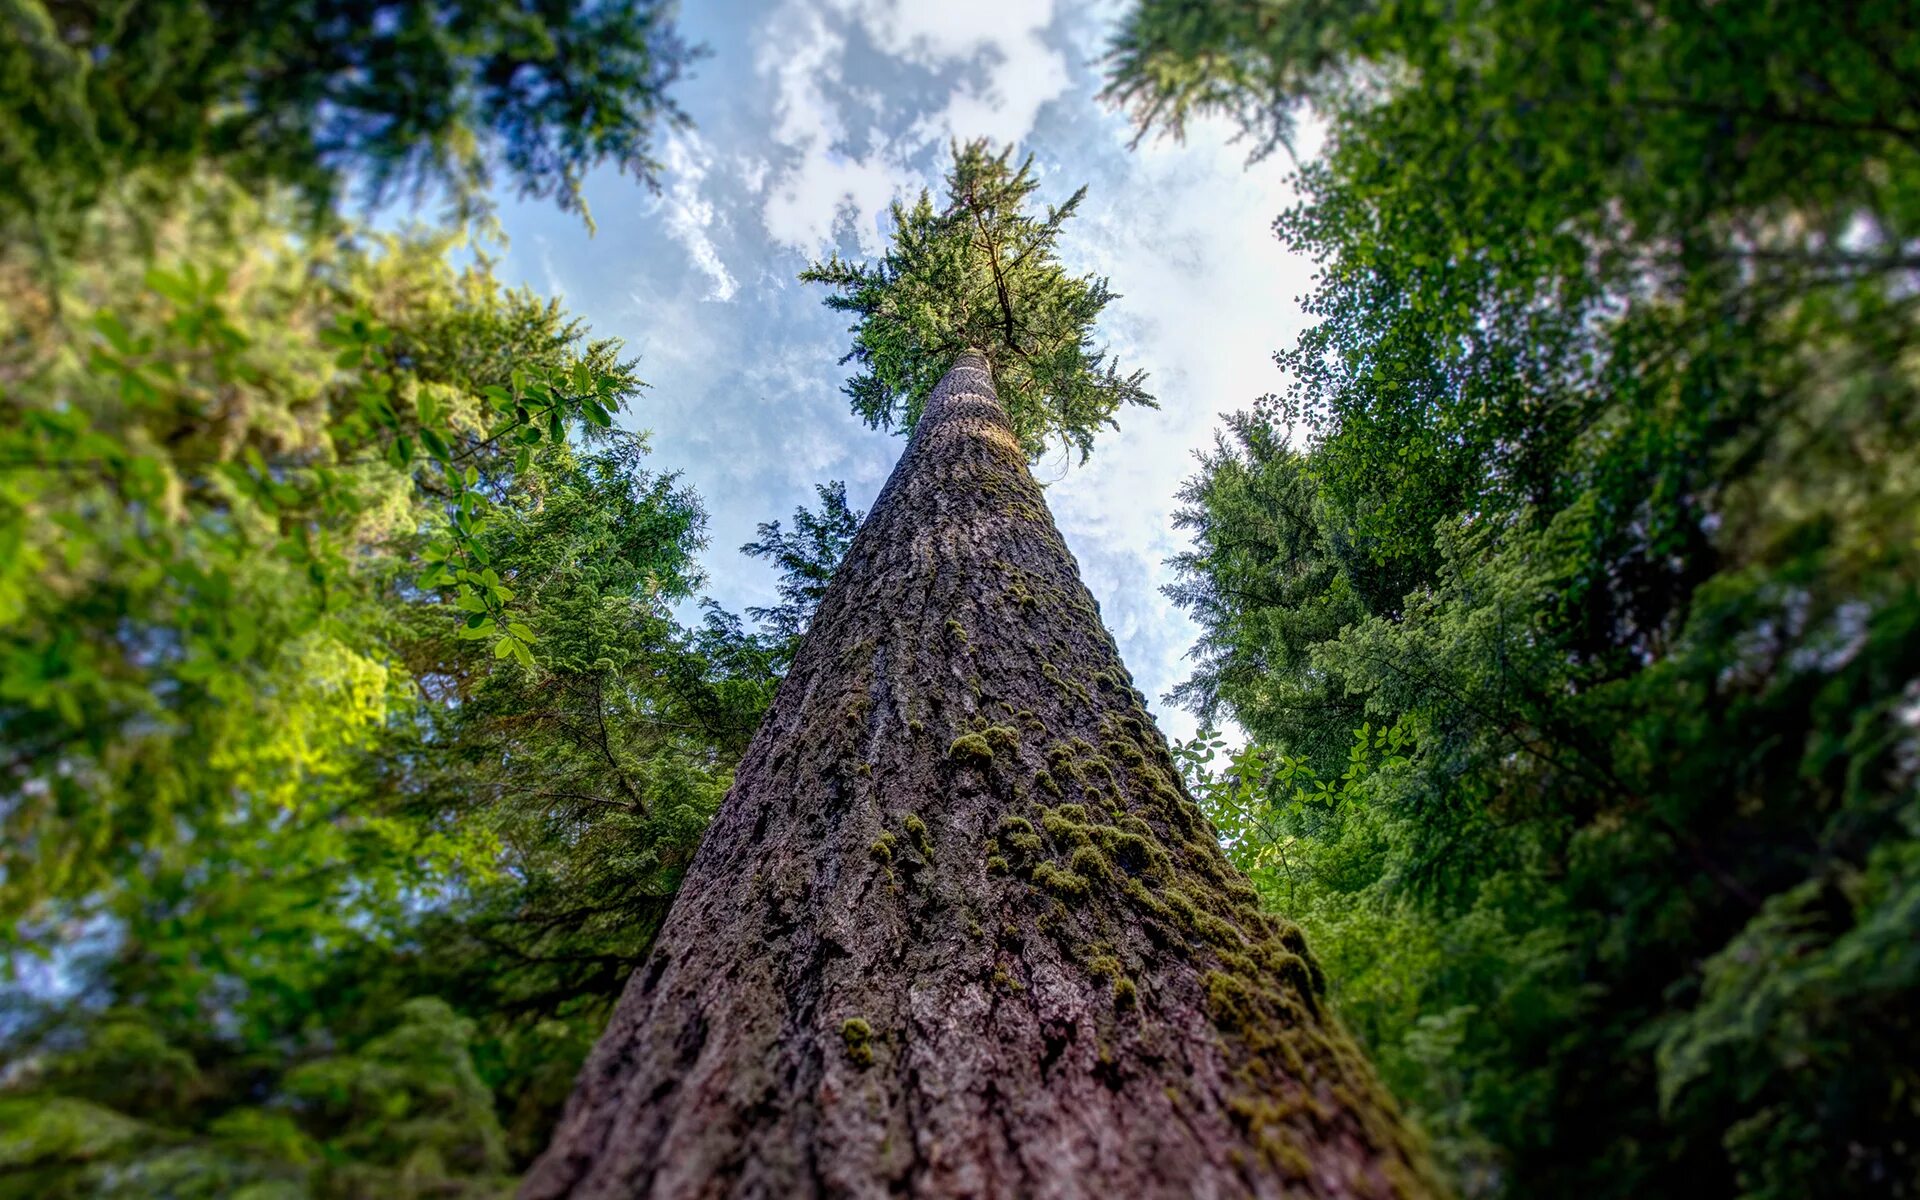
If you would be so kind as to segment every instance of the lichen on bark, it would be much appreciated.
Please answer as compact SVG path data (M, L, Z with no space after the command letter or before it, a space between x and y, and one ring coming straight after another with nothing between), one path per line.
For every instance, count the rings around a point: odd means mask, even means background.
M942 382L832 584L693 866L647 965L635 975L584 1071L553 1141L522 1189L528 1199L566 1196L1426 1196L1434 1190L1408 1132L1324 999L1324 982L1297 927L1263 910L1190 799L1048 512L978 354L962 355Z

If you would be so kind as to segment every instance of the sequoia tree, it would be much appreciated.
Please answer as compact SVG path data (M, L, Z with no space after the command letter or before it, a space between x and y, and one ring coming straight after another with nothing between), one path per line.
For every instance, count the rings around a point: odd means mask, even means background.
M1325 1006L1322 977L1296 926L1263 910L1187 794L1033 480L982 353L966 351L933 390L907 448L838 571L696 858L647 964L634 975L523 1195L530 1197L745 1195L1408 1195L1431 1191L1418 1156L1366 1062Z

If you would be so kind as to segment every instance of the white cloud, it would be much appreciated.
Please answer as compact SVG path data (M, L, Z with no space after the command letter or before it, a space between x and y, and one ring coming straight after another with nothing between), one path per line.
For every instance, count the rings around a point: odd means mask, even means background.
M1124 179L1091 189L1080 217L1066 227L1061 256L1076 268L1107 275L1122 296L1107 311L1102 330L1125 366L1146 368L1161 409L1121 414L1121 430L1104 436L1087 466L1074 468L1048 490L1052 507L1142 690L1155 699L1190 673L1183 656L1199 631L1159 590L1174 577L1163 561L1186 547L1185 535L1174 529L1175 492L1195 468L1194 452L1209 447L1222 414L1244 408L1283 382L1270 353L1291 343L1306 320L1293 299L1309 289L1312 265L1288 252L1269 231L1272 218L1287 203L1285 163L1272 161L1243 170L1244 152L1224 125L1191 127L1187 142L1145 145L1123 161ZM1191 716L1154 706L1169 734L1184 735L1194 727Z
M552 240L544 236L536 236L535 243L538 249L538 260L544 282L544 294L551 296L564 302L567 298L568 292L555 260Z
M771 137L779 145L797 148L831 143L845 137L836 106L827 98L825 84L840 85L842 78L840 61L845 49L845 39L831 28L819 10L804 3L788 3L781 7L763 29L755 59L756 71L777 81Z
M1071 81L1065 56L1044 40L1054 14L1053 0L974 0L968 3L927 3L916 0L853 0L851 8L875 46L890 54L935 70L961 65L964 69L945 108L920 122L918 132L924 140L990 138L1001 144L1019 142L1031 133L1042 106L1065 93Z
M708 300L729 302L737 292L737 282L722 260L708 231L716 219L715 205L703 196L703 187L711 167L711 157L697 133L677 133L668 140L663 157L669 182L662 203L668 233L685 248L694 266L709 282Z
M837 0L827 9L791 0L766 24L755 55L756 70L774 85L772 138L792 160L765 180L761 219L774 242L807 253L820 253L849 228L866 254L876 254L885 242L882 215L894 198L915 193L930 181L912 164L951 138L989 137L1003 144L1026 139L1046 103L1066 93L1071 82L1067 59L1044 40L1054 12L1051 0L990 0L964 5L923 3L918 0ZM892 136L878 127L865 129L862 150L854 150L848 111L863 108L877 127L889 116L886 94L866 80L848 78L847 60L854 34L890 67L905 67L933 82L951 80L945 106L923 114Z
M780 245L812 254L830 247L842 226L853 229L864 255L877 255L884 244L879 217L895 196L906 190L903 171L880 156L852 157L830 149L808 151L796 168L783 175L767 194L762 213L769 237Z
M803 3L787 3L768 22L755 55L756 71L774 81L772 141L793 159L785 169L759 175L752 182L766 180L760 215L769 237L779 245L811 254L829 246L843 222L851 221L865 252L876 252L881 244L875 219L860 219L883 210L903 185L903 171L882 152L856 156L847 151L848 133L839 103L829 92L845 92L843 68L846 40L818 9Z

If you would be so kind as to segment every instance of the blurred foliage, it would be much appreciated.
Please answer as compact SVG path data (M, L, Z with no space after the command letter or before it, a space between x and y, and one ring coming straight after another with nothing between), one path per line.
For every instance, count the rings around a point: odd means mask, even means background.
M1055 255L1061 229L1085 197L1084 187L1042 216L1027 211L1037 185L1030 156L1015 167L1010 146L995 155L983 140L953 146L944 206L937 209L925 190L913 205L892 204L893 243L877 264L848 263L836 255L803 271L800 280L829 286L828 307L856 315L854 347L843 360L862 369L845 387L855 412L872 427L913 430L932 391L963 350L980 350L992 365L997 393L1027 456L1039 457L1053 437L1085 459L1099 430L1117 426L1113 415L1125 404L1155 406L1140 370L1122 376L1116 361L1093 345L1093 323L1115 296L1102 277L1069 275Z
M770 654L735 627L682 628L670 610L697 589L702 510L675 478L644 469L644 442L614 424L641 384L613 343L593 340L554 303L503 288L445 233L296 235L298 204L263 202L219 176L200 174L164 212L137 189L98 204L56 286L17 243L0 262L0 896L9 979L0 994L0 1195L494 1195L540 1145L586 1049L651 936L774 684Z
M1325 154L1297 171L1298 202L1275 225L1285 244L1319 263L1307 334L1279 355L1289 388L1232 421L1186 493L1182 523L1195 539L1172 594L1203 626L1197 673L1177 696L1206 716L1237 719L1253 747L1232 761L1204 738L1187 753L1199 789L1268 897L1307 924L1343 1007L1472 1195L1834 1197L1920 1194L1920 1067L1913 1054L1920 943L1913 935L1920 839L1920 357L1914 248L1920 241L1920 30L1912 5L1345 2L1145 0L1115 42L1110 91L1151 133L1210 115L1240 121L1259 150L1284 142L1307 112L1325 124Z
M327 0L265 4L242 0L6 0L0 16L0 143L0 231L13 238L31 229L47 249L64 245L80 213L136 175L162 199L179 179L211 165L250 187L296 185L319 214L348 186L375 202L398 192L435 188L462 205L478 205L493 182L578 210L586 169L604 161L650 183L659 167L651 153L656 130L685 120L667 93L694 55L673 30L671 3L660 0L463 0L434 4L403 0Z

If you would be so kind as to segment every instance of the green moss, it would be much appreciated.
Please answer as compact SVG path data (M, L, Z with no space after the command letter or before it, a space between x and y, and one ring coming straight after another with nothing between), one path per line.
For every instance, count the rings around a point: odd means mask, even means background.
M1223 886L1224 893L1237 904L1246 907L1257 907L1261 900L1259 893L1250 884L1239 878L1229 878Z
M903 828L923 857L931 862L934 856L933 847L926 824L917 814L909 813L903 817L902 824Z
M1113 998L1116 1009L1129 1010L1137 1007L1138 999L1136 986L1132 980L1122 977L1114 981L1113 988Z
M1071 742L1057 742L1048 747L1046 754L1049 769L1052 773L1077 782L1081 779L1081 771L1077 761L1084 751L1091 751L1091 746L1079 739L1075 739Z
M1148 761L1137 745L1128 741L1110 740L1103 744L1109 754L1118 759L1131 770L1140 771L1148 766Z
M1200 914L1192 901L1182 890L1175 888L1165 888L1160 893L1159 899L1185 927L1191 929Z
M989 761L995 757L996 748L1008 749L1019 745L1019 732L1009 726L993 725L982 729L963 733L951 743L948 754L950 758L975 760L982 762Z
M1209 1015L1217 1026L1229 1030L1241 1030L1249 1027L1249 1022L1257 1018L1252 986L1238 975L1214 969L1203 976Z
M1003 967L996 967L992 976L992 981L994 985L1011 992L1020 992L1024 990L1024 985Z
M848 1060L856 1066L862 1068L870 1067L875 1059L871 1045L873 1032L869 1023L861 1017L852 1017L843 1022L840 1030Z
M1087 878L1070 870L1065 870L1050 862L1042 862L1035 867L1032 874L1033 881L1042 888L1060 897L1075 900L1084 899L1090 892L1090 883Z
M1065 820L1052 813L1048 812L1042 815L1042 827L1048 836L1058 845L1069 850L1091 842L1091 833L1086 826Z
M1269 963L1269 968L1275 976L1291 985L1311 1005L1319 990L1317 986L1316 971L1310 967L1308 961L1300 956L1288 952L1277 955L1278 961Z
M1112 867L1103 854L1093 845L1083 845L1074 851L1069 860L1069 866L1072 871L1090 880L1108 880L1112 878Z
M1036 858L1044 852L1044 845L1031 823L1023 818L1008 816L1001 819L996 832L996 841L1011 850L1018 856L1029 859Z
M883 864L889 864L893 861L895 839L894 835L884 831L869 845L869 855L876 861Z
M1059 784L1048 771L1042 770L1036 773L1034 781L1036 787L1056 797L1060 797L1063 793Z
M1137 907L1151 916L1169 925L1175 924L1175 914L1164 904L1138 879L1127 878L1122 881L1122 890Z
M1095 830L1096 841L1118 867L1128 873L1136 875L1160 872L1164 855L1156 843L1128 829L1104 826Z
M957 619L949 617L946 623L946 629L949 635L964 645L968 643L968 635L964 626Z
M955 739L949 747L948 757L954 759L969 759L984 762L991 760L996 756L992 745L981 733L966 733Z
M1009 862L1005 857L998 855L989 855L986 861L986 868L990 874L1005 874L1010 873L1011 869Z

